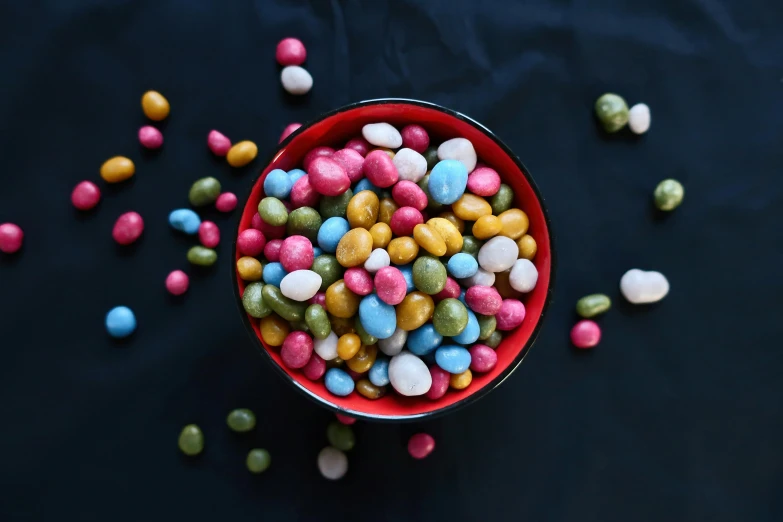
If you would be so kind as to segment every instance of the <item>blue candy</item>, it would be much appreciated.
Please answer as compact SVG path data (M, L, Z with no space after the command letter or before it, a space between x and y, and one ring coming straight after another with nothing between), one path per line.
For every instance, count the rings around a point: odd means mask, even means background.
M452 374L457 374L462 373L470 367L471 361L471 356L469 351L463 347L452 345L445 345L438 348L435 353L435 360L437 365L442 369Z
M314 258L316 258L321 255L323 254L323 250L321 248L317 247L314 246L313 249L314 254Z
M407 265L403 265L397 267L402 273L406 282L407 290L405 290L409 293L416 289L413 281L412 264L408 264Z
M367 333L380 339L385 339L390 337L394 332L396 328L396 314L394 306L388 304L384 302L375 294L371 294L364 297L361 302L359 308L359 315L361 323Z
M123 306L119 306L110 310L106 316L105 321L105 326L110 336L117 338L123 338L128 336L134 332L137 324L135 316L130 308Z
M388 372L389 360L384 357L378 357L368 372L370 382L376 386L384 386L390 383Z
M361 191L365 190L369 190L375 193L380 198L382 194L382 189L372 184L367 178L363 178L358 182L353 190L353 193L356 194Z
M460 161L448 159L438 162L431 171L428 183L428 188L432 199L441 204L452 204L458 200L464 193L466 188L468 173L466 168Z
M428 354L438 348L443 340L443 336L437 332L432 324L428 323L408 333L407 346L412 353L418 356L423 356Z
M467 308L469 308L466 302L466 290L464 289L462 289L459 298L458 296L458 300L462 302Z
M282 199L288 198L293 184L291 178L288 173L280 169L273 169L265 178L263 185L265 195Z
M184 208L172 211L169 215L169 222L172 227L187 234L192 235L197 233L201 223L200 217L193 210Z
M306 172L300 169L293 169L287 173L291 181L292 185L296 183L297 180L307 174L306 173Z
M466 253L457 253L450 258L447 265L448 272L455 278L460 279L470 277L476 274L478 270L478 262L474 257Z
M287 274L281 263L277 262L272 262L264 266L262 276L263 280L266 284L270 284L279 288L282 280Z
M464 330L456 336L452 337L452 341L463 345L467 345L476 342L480 334L480 327L476 315L469 308L467 309L468 315L468 323Z
M350 230L350 226L347 220L341 217L331 217L324 222L318 231L317 238L318 245L326 252L331 253L335 253L340 239Z
M325 375L325 385L328 391L335 395L342 396L346 396L352 393L354 389L354 381L347 372L338 368L330 368Z

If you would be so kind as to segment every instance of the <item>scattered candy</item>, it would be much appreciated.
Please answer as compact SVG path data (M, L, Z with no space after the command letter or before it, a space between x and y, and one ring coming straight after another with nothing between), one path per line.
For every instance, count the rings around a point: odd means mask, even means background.
M289 93L293 95L303 95L309 92L313 85L313 79L309 72L303 68L295 65L283 67L280 78L283 88Z
M135 172L135 164L128 158L120 156L115 156L103 163L100 169L100 175L107 183L117 183L131 178Z
M24 234L21 228L15 224L11 223L4 223L0 225L0 251L1 251L7 254L11 254L17 252L22 246Z
M301 127L301 123L291 123L285 127L279 139L278 143L282 143L287 137Z
M306 60L306 49L303 43L298 39L289 37L282 40L278 43L276 50L276 59L279 64L283 66L300 65Z
M173 295L178 296L184 294L187 290L189 286L189 278L186 273L180 270L174 270L166 278L165 284L167 291Z
M203 221L199 227L198 232L199 239L202 245L208 248L216 248L220 241L220 231L218 227L214 222L208 221Z
M160 121L164 119L169 115L170 109L170 105L167 99L163 95L156 91L147 91L142 95L141 103L143 111L146 117L154 121Z
M623 295L630 303L637 304L642 304L653 303L661 300L668 294L670 287L669 283L665 276L659 272L655 271L644 271L637 269L631 269L624 274L620 281L620 288Z
M672 179L667 179L660 182L657 186L654 192L654 199L655 205L659 210L666 211L671 211L678 207L681 203L684 197L684 189L679 181Z
M339 422L340 421L342 424L349 425L349 426L355 424L356 420L354 417L352 417L338 413L334 414Z
M132 334L135 330L137 325L135 316L130 308L123 306L118 306L109 311L105 319L105 324L108 334L115 338L123 338Z
M217 156L226 156L231 148L232 146L230 139L218 131L216 130L211 130L208 135L207 140L207 144L210 150Z
M628 123L630 130L636 134L643 134L648 131L651 123L651 116L649 107L642 102L631 107L628 113Z
M576 304L576 310L577 314L584 318L591 318L608 311L611 306L611 300L606 294L592 294L583 297L578 300Z
M226 421L228 426L232 431L239 432L249 432L256 426L256 418L254 414L251 410L244 408L239 408L231 411L228 415Z
M89 181L81 181L73 190L71 196L71 202L78 210L89 210L95 207L99 203L101 196L100 190L97 185Z
M192 246L187 253L187 260L192 264L202 266L211 266L217 261L217 253L212 249L201 246Z
M142 126L138 132L138 138L142 146L148 149L157 149L161 147L164 141L162 133L156 128L152 126Z
M144 229L144 223L142 218L137 212L127 212L118 217L115 223L112 231L112 235L115 241L121 245L129 245L136 241L141 235Z
M246 458L246 466L251 473L258 474L262 473L268 469L271 464L271 455L266 449L251 449Z
M230 192L224 192L219 195L215 203L216 209L221 212L227 213L232 211L236 208L237 204L237 199L236 195Z
M231 167L242 167L254 160L257 155L258 151L257 145L251 141L246 140L237 143L230 147L230 148L226 154L227 161Z
M570 333L572 343L578 348L585 349L594 347L600 342L601 334L600 328L594 321L588 320L582 320L575 324Z
M317 462L318 468L321 474L326 478L330 480L337 480L341 478L347 473L348 465L348 461L346 455L341 451L332 447L326 447L319 452Z
M195 456L202 452L204 448L204 437L200 427L194 424L189 424L181 430L178 440L178 447L183 453L189 456Z
M169 215L169 222L172 228L190 235L196 234L198 231L201 224L201 219L195 212L190 209L179 209L172 211Z
M352 429L350 426L339 422L331 422L327 429L327 438L331 446L341 451L349 451L355 446L355 436Z
M595 104L595 112L604 129L610 133L616 132L623 128L628 123L629 117L629 109L624 99L617 94L607 93L598 98Z
M189 200L192 205L197 207L209 205L215 203L221 191L221 184L215 177L205 177L194 182L189 191Z
M408 451L411 456L416 459L422 459L428 456L435 449L435 443L434 439L431 435L424 433L417 433L410 438L408 444Z

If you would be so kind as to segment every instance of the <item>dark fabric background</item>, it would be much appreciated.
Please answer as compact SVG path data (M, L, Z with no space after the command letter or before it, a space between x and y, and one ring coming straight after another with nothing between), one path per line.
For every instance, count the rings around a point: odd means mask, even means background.
M783 402L781 334L783 182L783 7L779 1L666 0L657 2L594 0L483 1L337 0L213 1L8 0L0 3L0 221L18 222L27 233L23 252L0 258L2 361L0 367L0 521L328 520L731 521L783 520ZM231 241L237 217L208 212L224 233L218 267L194 273L184 255L192 241L167 227L167 212L185 205L189 185L200 176L218 176L226 188L244 196L286 125L347 103L387 95L433 101L466 113L496 131L532 170L551 212L559 259L556 298L541 335L526 361L499 389L463 411L420 425L356 424L357 441L345 480L332 483L321 478L314 463L332 416L287 387L255 352L240 323L228 276ZM591 104L605 90L651 105L653 124L648 136L605 136L594 123ZM80 179L97 179L100 163L117 153L133 157L138 169L132 182L105 188L100 208L83 216L70 207L69 192ZM576 298L593 291L610 293L616 305L600 322L605 338L592 353L576 353L567 341ZM281 90L273 51L278 40L290 34L304 39L315 86L309 97L293 100ZM656 306L631 307L619 296L618 278L631 267L660 270L671 280L671 294ZM147 88L164 92L173 106L160 153L140 151L135 130L145 122L138 101ZM235 171L209 154L204 139L211 128L260 144L259 160ZM650 203L652 189L664 177L680 178L687 190L684 205L670 216L657 216ZM129 342L112 342L102 327L106 311L119 303L134 308L140 328ZM130 249L117 249L110 236L115 217L128 210L140 211L147 223L143 239ZM192 421L204 427L207 444L201 459L182 458L175 445L179 429ZM437 437L436 453L421 463L409 458L403 444L414 430L427 430ZM250 407L260 418L255 433L239 436L225 428L225 414L234 407ZM184 299L170 299L162 284L168 272L181 267L192 272L191 289ZM272 451L273 467L263 476L251 476L244 467L245 453L257 445Z

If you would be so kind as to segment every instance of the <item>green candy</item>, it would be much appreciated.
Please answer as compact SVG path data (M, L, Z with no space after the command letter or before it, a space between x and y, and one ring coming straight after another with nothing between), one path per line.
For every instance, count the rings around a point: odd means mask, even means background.
M417 184L427 196L428 204L427 209L434 211L438 211L443 208L443 204L439 203L432 198L429 191L429 183L428 183L430 175L426 174Z
M367 332L362 324L358 315L357 314L355 321L354 327L358 336L359 336L361 341L363 345L367 346L376 344L378 342L378 338L372 335Z
M197 207L214 204L221 192L221 184L215 177L205 177L194 182L189 191L189 200L192 205Z
M189 424L184 427L179 435L178 442L179 449L185 454L189 456L194 456L202 452L204 447L204 437L200 427L194 424Z
M355 446L355 436L351 427L335 421L335 422L330 423L327 429L327 438L331 446L332 446L342 451L349 451Z
M271 464L271 455L267 450L255 448L250 451L246 459L246 465L250 473L259 474L268 469Z
M280 226L285 225L288 219L288 212L284 204L279 199L272 197L266 197L258 203L258 213L264 222L272 226Z
M299 320L301 321L296 321L290 322L291 330L294 331L301 331L307 333L309 333L310 329L308 325L305 320Z
M621 129L628 123L629 115L629 110L625 101L621 96L611 93L607 93L599 97L595 103L595 112L604 129L608 132L612 133Z
M328 315L324 308L319 304L312 304L305 310L305 322L315 337L322 340L329 336L331 329L331 324L329 320Z
M263 318L271 314L272 310L265 302L263 296L263 290L264 284L260 282L254 282L247 285L242 296L242 302L244 310L252 317L257 318Z
M192 246L187 253L187 260L192 264L202 266L211 266L217 261L217 253L212 249L201 246Z
M343 274L343 269L334 255L326 254L322 254L314 259L314 260L311 270L321 276L322 282L320 289L322 291L326 291L326 289L341 278Z
M226 421L229 428L234 431L242 433L250 431L256 426L256 418L253 412L248 409L242 408L233 410L228 415Z
M467 235L463 237L463 244L461 252L466 253L476 258L479 250L484 243L471 235Z
M592 294L583 297L578 300L576 304L576 311L579 316L586 318L590 318L603 313L609 310L611 306L611 300L606 294Z
M267 284L263 288L262 293L264 302L276 313L285 320L292 322L300 321L304 319L305 308L305 304L290 299L286 297L281 293L280 289L272 285Z
M430 171L437 164L439 160L437 152L437 147L431 146L424 151L423 156L427 162L427 170Z
M319 208L322 219L327 219L333 217L345 217L346 215L349 202L353 195L352 189L349 189L341 195L337 196L330 196L322 197Z
M414 262L412 270L414 284L417 289L427 294L432 295L439 293L445 286L447 278L447 271L444 265L436 258L429 256L421 256Z
M468 313L465 305L457 299L451 298L447 298L440 302L436 307L432 319L435 330L440 334L447 337L452 337L458 335L466 328L468 321Z
M478 340L485 340L489 339L492 334L496 331L497 322L495 316L487 316L479 314L475 314L479 324L480 330Z
M485 340L484 344L491 348L496 349L499 345L503 337L500 331L496 330Z
M657 186L654 192L654 199L655 205L659 210L666 211L671 211L680 205L684 197L684 189L681 183L673 179L667 179L660 182Z
M308 207L301 207L294 210L288 215L288 219L286 227L287 236L299 235L304 236L312 242L316 242L318 231L322 223L321 217L315 209Z
M510 209L513 203L514 193L510 186L502 183L498 191L490 200L491 207L494 215L498 215L503 212Z

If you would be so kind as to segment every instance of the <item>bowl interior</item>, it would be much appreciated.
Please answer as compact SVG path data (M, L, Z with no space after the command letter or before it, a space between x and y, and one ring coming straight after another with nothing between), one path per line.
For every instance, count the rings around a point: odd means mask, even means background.
M347 397L337 397L327 391L323 382L311 382L298 370L290 370L282 365L279 349L264 345L261 339L258 320L243 314L247 325L251 327L259 343L275 364L299 389L327 406L358 416L386 419L414 418L437 412L442 412L476 399L500 383L521 361L537 334L549 298L552 255L547 219L537 192L522 164L486 128L462 115L425 102L383 100L360 103L337 111L301 128L285 141L254 185L244 207L239 226L240 232L250 227L259 202L263 197L263 180L270 170L300 168L304 155L315 146L326 145L339 149L350 139L361 134L361 127L368 123L387 122L399 127L415 122L428 130L433 144L455 137L464 137L472 142L481 161L496 170L515 193L515 206L525 211L530 219L529 233L537 241L538 251L533 261L540 275L534 290L522 298L526 308L526 317L522 325L511 333L506 332L504 339L497 349L498 363L492 371L484 374L473 373L473 383L465 390L449 390L443 398L434 401L424 397L404 397L391 392L377 400L369 400L355 393ZM240 297L246 283L236 277ZM235 260L240 257L235 248Z

